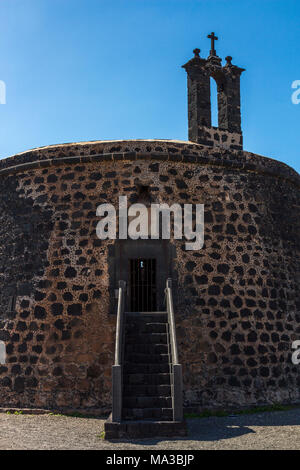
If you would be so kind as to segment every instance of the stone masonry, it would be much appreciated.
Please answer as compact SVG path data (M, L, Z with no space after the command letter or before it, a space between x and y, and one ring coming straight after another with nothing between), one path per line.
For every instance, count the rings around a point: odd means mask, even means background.
M175 306L180 359L183 366L185 407L190 408L238 406L277 401L299 402L300 368L291 362L291 342L299 337L299 290L300 176L286 165L273 160L241 151L213 150L191 142L148 140L83 143L47 147L23 153L0 162L1 248L0 280L1 284L0 339L6 343L7 362L0 367L0 405L5 406L109 410L111 401L111 368L114 353L115 315L111 313L110 305L114 300L110 287L108 246L115 242L96 238L96 207L107 200L117 207L119 194L127 195L129 201L137 202L139 185L148 186L154 202L205 203L205 246L198 252L184 250L184 240L170 240L176 251L175 264L177 291Z

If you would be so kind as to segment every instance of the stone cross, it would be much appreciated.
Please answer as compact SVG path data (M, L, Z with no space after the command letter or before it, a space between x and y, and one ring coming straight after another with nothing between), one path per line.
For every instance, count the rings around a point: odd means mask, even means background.
M216 56L215 43L216 40L218 40L218 37L214 35L216 34L213 31L211 34L207 36L210 40L211 38L211 46L210 55L212 56Z

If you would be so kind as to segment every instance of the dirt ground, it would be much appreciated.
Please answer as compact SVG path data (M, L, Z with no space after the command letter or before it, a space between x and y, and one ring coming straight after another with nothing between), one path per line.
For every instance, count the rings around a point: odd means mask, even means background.
M287 411L266 412L256 414L225 417L195 418L187 420L189 433L186 438L172 439L163 438L127 441L106 441L101 438L103 427L104 419L74 417L47 415L17 415L0 413L0 450L57 450L61 449L68 450L159 450L231 449L300 449L300 408Z

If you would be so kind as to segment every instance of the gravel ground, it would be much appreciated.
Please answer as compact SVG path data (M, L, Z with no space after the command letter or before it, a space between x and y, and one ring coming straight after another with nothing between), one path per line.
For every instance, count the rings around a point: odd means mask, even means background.
M115 450L143 450L147 449L158 450L228 449L300 449L300 408L287 411L279 412L268 412L250 415L217 418L213 417L200 419L196 418L188 420L189 435L185 438L175 439L150 439L130 441L105 441L99 436L103 429L104 419L86 418L46 415L16 415L0 414L0 450L47 449Z

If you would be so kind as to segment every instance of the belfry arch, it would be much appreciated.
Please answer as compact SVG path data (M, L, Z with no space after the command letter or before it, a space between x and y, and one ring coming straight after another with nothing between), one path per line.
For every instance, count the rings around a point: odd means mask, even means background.
M218 87L217 83L213 77L210 77L210 90L211 110L211 121L212 127L219 127L219 116L218 95Z

